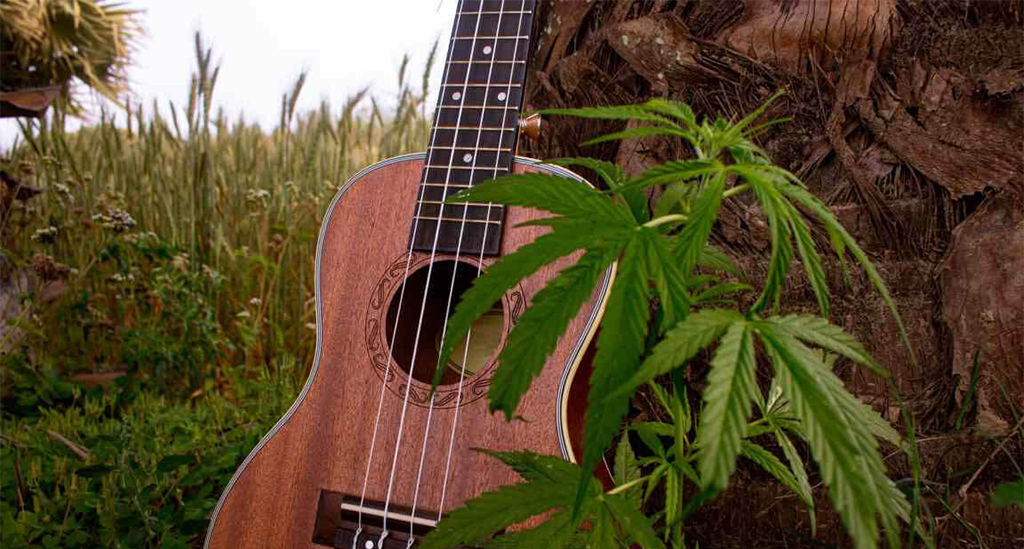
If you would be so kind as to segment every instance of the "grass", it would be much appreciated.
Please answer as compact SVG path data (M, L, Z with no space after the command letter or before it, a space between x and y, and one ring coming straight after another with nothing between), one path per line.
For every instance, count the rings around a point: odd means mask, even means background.
M192 91L184 108L171 104L165 109L136 105L122 112L104 114L98 124L70 134L63 130L63 116L27 128L25 143L6 158L4 169L45 192L28 202L10 202L1 222L3 254L16 265L26 266L43 261L68 266L67 295L88 296L79 306L105 316L115 326L124 327L140 314L131 302L108 307L103 301L126 293L111 286L111 277L139 279L138 263L111 261L112 248L140 235L155 235L179 268L225 282L208 285L199 292L210 305L215 321L237 346L223 358L229 363L271 364L274 356L286 354L308 363L314 347L313 257L321 218L335 192L356 170L381 159L424 148L429 126L424 114L425 92L412 89L402 66L396 112L387 117L363 91L336 108L326 102L310 113L295 113L295 105L305 77L301 75L293 89L282 96L281 125L268 133L242 119L231 121L211 108L218 68L210 65L211 53L196 36L197 71L192 77ZM61 371L120 369L121 355L108 349L89 360L61 361ZM44 313L34 308L28 318Z
M433 51L419 83L408 79L408 59L402 64L394 109L385 110L363 90L336 106L326 102L309 112L295 112L305 74L282 96L279 126L266 130L213 109L218 69L209 50L197 34L191 92L181 104L143 106L128 102L126 109L102 114L97 123L75 132L64 131L64 115L57 111L47 120L23 125L23 141L0 161L6 175L41 193L25 201L0 192L0 249L6 288L0 362L0 531L6 547L199 547L210 511L239 462L288 407L304 379L315 349L314 253L322 215L340 186L357 170L377 160L425 148L429 127L425 102ZM117 381L89 389L77 382L98 374L120 375Z

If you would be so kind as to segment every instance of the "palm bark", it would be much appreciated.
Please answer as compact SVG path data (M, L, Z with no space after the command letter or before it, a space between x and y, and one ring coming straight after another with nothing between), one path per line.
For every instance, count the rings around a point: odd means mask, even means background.
M914 367L901 343L895 323L863 279L844 284L837 264L829 271L836 304L832 319L854 332L894 375L901 394L911 402L921 433L941 437L921 445L928 480L957 485L948 472L975 467L995 448L986 438L953 431L960 408L966 408L970 432L986 435L1005 435L1024 411L1024 145L1024 3L914 0L589 1L542 2L526 100L528 109L631 103L658 96L686 101L701 115L738 115L749 111L781 87L790 93L766 115L793 119L762 137L762 144L780 164L800 175L869 250L895 294L919 361ZM776 503L777 491L751 476L690 522L693 535L722 547L722 536L739 544L764 543L768 538L791 547L809 543L806 518L796 501ZM688 155L683 144L664 139L641 139L582 148L578 144L621 125L552 116L541 140L525 146L525 154L541 158L583 155L618 161L634 173L653 163ZM763 272L768 254L768 236L753 204L733 203L723 213L713 235L718 244L732 250L752 277ZM1019 513L987 510L987 494L996 482L1009 480L1015 470L1008 458L996 457L983 483L974 482L961 511L980 528L991 546L1024 535ZM841 372L852 390L897 421L898 409L884 383L858 370ZM791 310L814 310L813 295L795 270L784 305ZM843 545L840 525L826 517L818 539ZM975 351L981 354L977 397L966 401ZM756 505L786 507L748 525ZM955 543L960 526L940 532L941 545ZM908 474L907 464L896 461L894 475ZM729 503L731 494L744 498L742 506Z

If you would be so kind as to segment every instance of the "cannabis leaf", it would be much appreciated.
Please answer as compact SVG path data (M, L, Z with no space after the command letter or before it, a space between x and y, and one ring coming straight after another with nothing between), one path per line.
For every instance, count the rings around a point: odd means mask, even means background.
M618 549L620 540L639 543L649 549L665 549L650 522L630 499L616 494L603 493L600 482L591 475L582 475L580 468L557 457L539 455L528 452L486 452L514 469L525 482L500 487L468 501L466 505L449 513L419 544L424 549L447 549L458 546L470 545L491 548L532 547L564 547L571 543L575 546L583 544L600 549ZM497 532L535 516L555 510L545 523L531 529L520 530L494 538ZM568 510L577 492L577 482L581 482L586 496L576 517ZM588 532L577 530L584 519L595 526Z
M715 486L724 490L735 467L735 461L740 449L752 407L753 393L757 390L755 376L756 363L752 334L747 322L734 322L726 331L711 362L711 370L708 375L708 385L704 393L705 406L704 413L697 437L697 445L702 450L699 461L701 478L706 486Z
M741 455L761 467L798 495L811 514L813 534L815 509L807 470L791 436L807 442L834 504L858 549L875 549L882 531L891 545L897 545L901 522L913 521L906 498L886 476L877 439L905 446L899 434L875 411L848 392L831 368L838 356L885 376L885 372L857 340L829 321L830 289L813 231L823 229L846 277L848 254L860 265L895 317L909 349L905 330L885 284L867 256L829 210L792 173L773 165L770 156L752 140L778 122L757 123L777 94L741 120L697 118L687 104L658 98L639 105L548 110L543 113L641 124L591 139L589 144L634 137L663 136L685 140L695 157L670 161L632 177L610 162L585 158L558 159L552 163L590 169L608 189L601 192L581 182L538 173L511 175L480 184L452 198L449 202L489 202L549 212L524 224L545 227L550 232L493 263L463 296L448 324L439 364L445 364L474 321L515 284L562 257L576 256L577 262L546 282L509 335L489 390L490 409L511 416L570 322L614 263L616 275L607 294L593 361L579 466L525 454L491 453L517 470L526 482L482 495L442 521L428 543L483 544L489 547L621 547L636 542L648 549L682 544L682 523L698 507L725 489ZM764 282L755 289L729 257L710 243L723 202L749 192L770 228L771 250ZM615 488L604 494L591 472L621 428L637 388L646 383L671 420L635 421L616 447ZM783 289L794 260L802 266L821 316L777 314ZM711 357L700 410L690 410L684 369L704 351ZM493 532L541 513L549 513L547 523L493 540ZM767 395L762 394L755 377L758 352L765 354L775 375ZM665 490L664 508L649 520L637 508L661 485ZM749 311L715 307L748 290L757 292ZM749 438L772 434L786 462ZM650 450L638 459L629 443L631 433ZM645 193L654 186L662 191L651 209ZM671 372L671 392L652 381ZM684 499L687 482L700 489ZM755 402L761 416L753 420Z

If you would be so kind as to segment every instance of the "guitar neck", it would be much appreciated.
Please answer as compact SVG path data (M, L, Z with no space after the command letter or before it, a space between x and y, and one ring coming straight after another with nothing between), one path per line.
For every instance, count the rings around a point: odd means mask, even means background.
M486 204L442 205L445 199L477 183L505 174L511 168L516 142L536 0L461 0L459 4L446 62L411 233L413 249L419 251L493 256L499 254L504 216L504 207Z

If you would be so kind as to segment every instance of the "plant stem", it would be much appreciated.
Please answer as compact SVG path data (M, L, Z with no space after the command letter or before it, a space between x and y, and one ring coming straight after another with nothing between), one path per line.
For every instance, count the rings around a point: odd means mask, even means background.
M648 476L645 476L616 487L608 491L607 494L614 495L625 491L637 485L642 483L648 479Z
M687 216L680 214L670 214L652 220L647 222L643 226L648 228L652 228L669 223L687 221Z
M728 198L746 191L748 188L748 184L742 184L727 190L723 193L723 199Z

